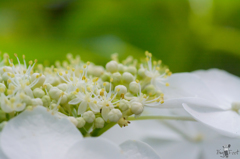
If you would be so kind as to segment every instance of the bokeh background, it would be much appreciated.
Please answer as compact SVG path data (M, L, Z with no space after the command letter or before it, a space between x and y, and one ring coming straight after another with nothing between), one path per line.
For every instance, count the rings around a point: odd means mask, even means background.
M137 58L144 56L144 50L151 51L156 59L161 59L174 72L192 71L198 69L206 69L215 67L226 70L240 76L240 0L140 0L123 0L119 1L109 0L41 0L37 1L29 0L0 0L0 49L2 53L6 52L10 54L17 53L18 55L25 54L28 60L37 58L39 62L43 62L46 64L53 64L55 60L64 60L66 54L70 52L75 55L79 54L84 61L92 61L98 64L103 65L110 60L110 55L115 52L119 53L119 58L123 59L129 55L132 55Z

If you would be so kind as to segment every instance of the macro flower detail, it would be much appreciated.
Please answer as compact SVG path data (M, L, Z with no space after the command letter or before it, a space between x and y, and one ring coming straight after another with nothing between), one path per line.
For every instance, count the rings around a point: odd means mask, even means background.
M126 158L143 158L158 159L159 157L150 146L142 142L138 141L132 141L130 140L123 143L119 146L113 143L106 139L102 138L89 138L83 139L82 135L70 121L64 118L62 119L57 118L47 111L48 110L40 105L32 110L27 110L25 111L15 118L11 120L6 124L1 133L0 142L0 159L20 159L22 158L27 159L36 158L43 159L41 158L48 159L57 158L62 159L66 158L73 159L84 158L88 159L97 158L116 158L121 159Z

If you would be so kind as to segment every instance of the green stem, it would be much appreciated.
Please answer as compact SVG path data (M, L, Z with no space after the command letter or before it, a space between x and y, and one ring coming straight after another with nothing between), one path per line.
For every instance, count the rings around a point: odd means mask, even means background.
M155 120L153 119L162 120L176 120L191 121L196 121L196 120L190 117L178 116L141 116L137 118L130 116L132 117L128 117L128 120L132 121L137 120Z
M90 134L92 137L98 137L99 136L108 130L116 124L118 123L112 122L111 123L107 123L104 128L99 129L97 128L93 130Z

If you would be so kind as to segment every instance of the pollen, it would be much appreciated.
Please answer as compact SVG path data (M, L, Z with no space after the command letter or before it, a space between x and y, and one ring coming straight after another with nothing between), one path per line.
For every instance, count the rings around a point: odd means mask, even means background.
M90 62L88 60L87 65L90 65Z
M120 90L120 88L117 88L116 91L119 92Z
M124 98L124 94L123 92L120 96L123 100Z
M72 69L73 73L75 70L73 67Z
M136 83L139 83L139 81L140 80L136 79Z
M108 108L109 104L109 103L107 103L106 105Z
M96 104L97 104L97 101L95 99L93 103Z
M84 76L82 76L82 80L85 80L87 78Z
M78 71L82 74L83 72L83 70Z
M33 61L29 61L29 65L32 65Z
M84 65L83 64L83 68L86 68L88 66Z
M110 82L113 82L113 78L110 78Z
M80 91L78 87L76 90L76 92L79 92Z
M167 86L169 86L169 83L164 84Z
M104 81L103 86L106 86L108 84L105 82Z
M22 55L22 58L25 59L25 55Z
M62 76L63 75L60 71L59 75Z
M8 79L7 82L10 83L11 83L11 79Z

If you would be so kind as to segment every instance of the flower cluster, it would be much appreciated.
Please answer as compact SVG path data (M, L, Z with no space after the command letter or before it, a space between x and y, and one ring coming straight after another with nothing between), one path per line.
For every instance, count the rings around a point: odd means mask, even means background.
M156 89L156 79L164 86L169 86L165 79L172 74L166 67L162 66L161 61L152 61L152 54L146 51L145 53L146 57L141 63L131 57L129 57L120 63L115 53L112 57L112 61L108 62L105 67L95 65L90 62L82 62L79 56L74 58L71 54L67 55L68 62L61 63L57 61L54 66L49 67L45 67L41 64L37 64L37 60L26 62L24 54L22 58L24 63L21 63L17 55L15 55L18 64L14 64L14 60L9 58L7 54L3 54L3 59L0 66L0 91L1 107L2 113L6 115L0 120L6 121L14 117L26 109L31 109L39 105L46 107L52 114L62 118L67 118L82 131L87 131L91 128L96 129L104 128L107 124L118 123L120 127L129 125L128 117L133 115L136 117L140 116L143 111L145 106L154 106L164 104L164 94L160 89Z

